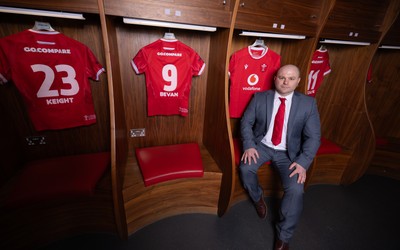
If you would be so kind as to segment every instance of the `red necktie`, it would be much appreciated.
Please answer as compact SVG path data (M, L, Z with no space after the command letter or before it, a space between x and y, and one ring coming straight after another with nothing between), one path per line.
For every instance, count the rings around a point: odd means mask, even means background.
M281 103L276 114L274 124L273 132L271 140L274 145L276 146L276 145L280 144L282 137L282 131L284 122L285 108L285 103L286 99L281 97L279 98L281 102Z

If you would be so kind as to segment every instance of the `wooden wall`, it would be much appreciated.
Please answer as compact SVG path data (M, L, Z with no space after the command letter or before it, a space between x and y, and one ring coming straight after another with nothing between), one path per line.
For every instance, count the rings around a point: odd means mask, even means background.
M189 102L189 113L188 117L174 116L147 116L147 94L144 74L136 75L130 63L133 58L142 47L155 41L164 36L165 29L143 27L125 24L118 27L117 34L121 72L121 80L123 92L123 97L126 115L127 128L146 128L146 137L130 138L129 141L130 151L137 147L145 147L157 145L164 145L191 142L202 143L203 125L204 119L208 69L210 40L210 34L192 31L173 30L176 37L182 42L194 49L207 64L205 69L202 75L193 78Z

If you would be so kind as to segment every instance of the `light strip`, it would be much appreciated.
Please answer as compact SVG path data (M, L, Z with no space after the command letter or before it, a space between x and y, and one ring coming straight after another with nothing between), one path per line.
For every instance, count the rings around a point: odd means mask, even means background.
M82 14L75 13L61 12L54 11L40 10L34 9L16 8L10 7L0 6L0 12L5 13L17 14L30 15L40 16L53 17L63 18L74 19L85 20L85 19Z
M157 21L143 19L129 18L123 17L123 22L127 24L131 24L149 26L163 27L170 28L184 29L193 30L206 31L210 32L214 32L218 29L216 27L193 25L178 23L169 22Z
M362 45L366 46L371 44L368 42L357 42L353 41L339 40L323 39L325 40L321 40L320 43L337 44L355 45Z
M386 45L382 45L378 48L385 49L400 49L400 46L392 46Z
M281 34L270 33L256 32L243 31L238 35L245 36L263 37L277 38L294 39L305 39L306 37L307 36L299 35Z

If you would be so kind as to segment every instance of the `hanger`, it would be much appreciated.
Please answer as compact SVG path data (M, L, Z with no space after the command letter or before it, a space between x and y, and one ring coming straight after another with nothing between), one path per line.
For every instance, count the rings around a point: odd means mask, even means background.
M321 45L319 49L317 50L322 51L327 51L327 49L325 45Z
M266 48L267 46L265 44L263 39L259 38L250 46L253 47L259 47Z
M163 39L170 40L176 40L174 33L170 32L165 32Z
M33 27L32 26L32 30L39 31L55 31L50 24L51 23L45 22L35 21L35 23Z

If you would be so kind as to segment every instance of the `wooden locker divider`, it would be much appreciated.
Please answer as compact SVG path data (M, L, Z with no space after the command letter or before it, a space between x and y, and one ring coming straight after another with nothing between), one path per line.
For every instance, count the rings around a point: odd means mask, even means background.
M122 182L124 174L123 170L126 163L128 152L128 146L126 138L127 132L125 116L125 109L123 102L121 85L114 84L114 82L121 82L121 78L119 72L119 63L118 56L119 52L116 39L116 32L114 24L114 18L105 15L104 3L103 0L98 0L98 4L100 19L102 26L102 35L106 60L107 74L109 92L110 114L110 119L111 131L110 135L111 139L111 177L113 197L114 213L116 224L117 233L122 239L126 239L128 234L127 231L126 218L122 190Z
M400 159L400 128L398 125L400 121L398 100L400 99L400 89L397 83L400 76L400 49L386 49L382 48L377 50L372 61L371 68L371 82L366 84L366 96L367 106L371 121L375 129L376 147L371 163L366 173L384 176L400 180L400 169L398 163ZM400 15L398 14L392 25L386 25L390 28L381 41L380 45L392 46L400 48L400 34L398 31L400 28ZM393 10L400 9L399 5L392 7ZM388 22L393 20L389 18Z
M228 74L229 61L230 57L229 54L232 48L232 42L234 27L239 1L235 0L231 6L232 14L229 30L224 30L217 38L212 40L211 47L211 54L215 54L224 52L225 57L212 57L213 64L220 66L210 68L210 76L224 83L208 89L207 94L207 102L206 117L204 131L203 141L218 164L222 171L222 177L219 194L218 211L218 215L221 216L226 212L232 204L235 170L233 147L233 143L231 135L231 127L229 126L228 95L229 82L227 72ZM222 135L219 128L223 128L226 133ZM223 41L227 41L225 48ZM215 122L218 122L219 126L215 126ZM225 146L221 150L221 145ZM223 102L219 101L217 100L223 100Z

